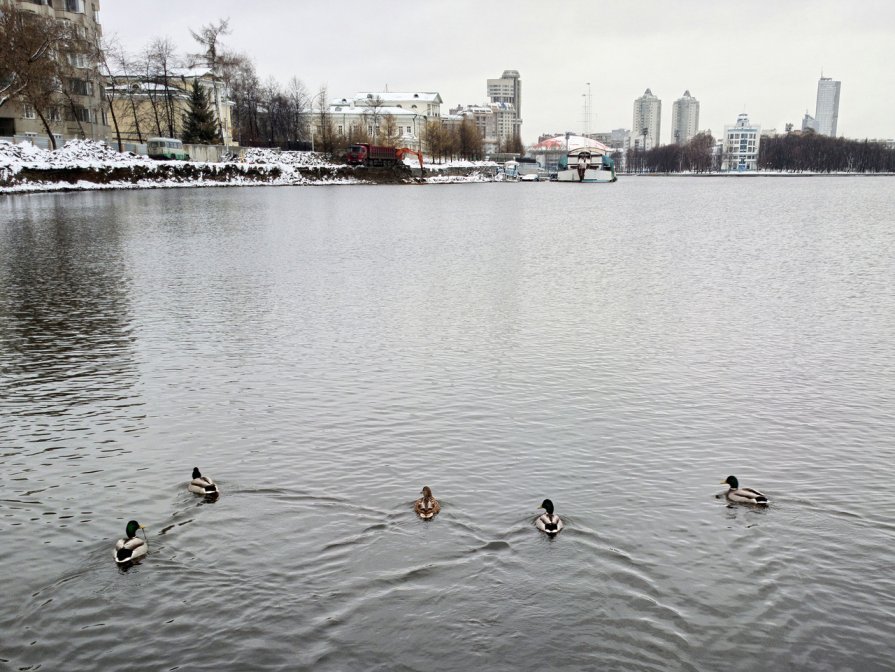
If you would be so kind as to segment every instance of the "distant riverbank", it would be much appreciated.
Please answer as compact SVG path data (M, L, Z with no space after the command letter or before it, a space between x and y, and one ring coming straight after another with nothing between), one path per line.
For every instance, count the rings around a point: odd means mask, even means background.
M275 150L249 149L241 160L212 163L176 161L156 161L144 156L117 152L103 144L90 141L70 141L64 148L54 151L43 150L28 143L15 144L0 141L0 193L14 193L225 186L313 186L363 184L433 184L490 182L502 179L498 164L492 161L457 161L438 164L425 164L422 173L417 164L410 162L388 167L351 166L333 161L323 154L312 152L280 152ZM618 176L621 180L645 177L710 177L719 178L862 176L892 176L894 173L801 172L756 171L739 173L704 172L658 173L623 173Z

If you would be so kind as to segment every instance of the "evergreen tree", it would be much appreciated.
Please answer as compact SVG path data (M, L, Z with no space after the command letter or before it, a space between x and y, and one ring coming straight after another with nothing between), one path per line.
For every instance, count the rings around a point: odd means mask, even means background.
M195 144L221 144L218 126L208 98L204 90L199 84L198 80L194 80L188 111L183 115L184 127L182 138L184 143Z

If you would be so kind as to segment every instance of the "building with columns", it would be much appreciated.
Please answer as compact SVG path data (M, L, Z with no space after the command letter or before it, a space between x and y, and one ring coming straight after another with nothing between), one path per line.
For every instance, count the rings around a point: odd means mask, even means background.
M350 139L358 129L363 129L364 134L374 143L389 142L424 151L425 128L428 121L441 120L442 97L436 92L360 92L349 98L342 98L331 101L326 110L327 120L331 122L335 135ZM320 110L310 112L308 119L314 134L319 134Z

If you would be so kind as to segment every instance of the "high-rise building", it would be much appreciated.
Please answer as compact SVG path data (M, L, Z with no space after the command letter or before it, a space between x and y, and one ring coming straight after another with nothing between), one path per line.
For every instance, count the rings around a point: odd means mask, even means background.
M810 130L816 130L816 120L806 111L801 124L801 131L804 132Z
M677 99L673 104L671 138L672 142L676 144L685 144L698 133L699 123L699 101L691 96L689 90L686 90L681 98Z
M633 124L631 132L635 146L645 150L653 148L659 145L661 118L661 100L647 88L644 95L634 100L633 113Z
M738 116L736 124L732 126L725 126L723 142L721 170L726 171L743 171L756 170L760 142L761 130L760 125L751 124L747 114L743 113Z
M816 103L815 122L815 130L820 134L835 137L837 132L838 116L841 82L822 76L818 82Z
M62 22L71 28L72 39L51 45L51 53L58 66L54 79L56 90L45 96L38 111L22 94L0 107L0 136L14 137L18 140L28 139L42 146L49 146L48 126L59 148L67 140L74 138L105 139L108 129L105 119L103 92L104 86L95 55L101 34L99 19L99 0L15 0L18 11L29 11Z
M501 140L509 139L503 135L508 133L510 138L515 135L521 135L522 116L521 111L521 80L519 72L515 70L505 70L499 79L487 79L487 94L491 103L512 105L513 109L512 123L511 128L503 130Z

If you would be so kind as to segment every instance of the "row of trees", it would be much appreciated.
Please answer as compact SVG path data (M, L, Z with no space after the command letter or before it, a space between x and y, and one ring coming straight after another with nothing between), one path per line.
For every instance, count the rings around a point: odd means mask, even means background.
M425 141L428 152L434 160L451 160L457 158L469 160L480 160L484 158L482 138L474 121L465 117L458 126L444 126L440 120L431 120L425 127Z
M878 142L849 140L808 132L800 135L790 134L778 137L762 138L759 148L759 168L768 170L798 172L805 171L820 172L849 172L862 173L895 172L895 149L889 149L883 144Z
M702 131L685 144L672 144L655 147L644 152L636 148L628 149L625 157L626 161L626 171L630 173L639 172L659 173L690 172L702 173L721 169L714 154L715 140L711 134ZM615 156L616 162L623 157L619 154Z
M104 90L106 102L110 110L112 124L121 147L123 126L140 142L151 136L177 137L179 133L188 142L221 143L224 133L221 115L213 111L222 109L217 73L221 70L224 60L220 47L220 37L229 33L228 20L220 20L191 33L199 48L198 52L181 55L169 38L156 38L138 53L130 53L116 40L107 41L98 54L100 66L108 82ZM212 100L194 81L191 92L184 70L194 68L212 73ZM115 107L123 111L120 119ZM125 104L116 106L116 100Z
M861 141L825 136L810 131L805 133L761 138L758 156L758 167L762 170L797 172L849 172L860 173L895 172L895 150L887 148L884 144L867 140ZM644 152L637 149L628 149L626 156L626 173L644 172L650 173L703 172L720 171L724 155L715 152L715 140L709 133L700 133L684 145L671 144L654 148ZM621 160L622 156L618 154L615 161Z
M79 97L89 94L97 84L84 76L83 63L95 62L99 55L96 45L69 22L59 21L52 17L21 9L14 3L2 3L0 10L0 108L17 99L27 105L43 126L54 149L57 143L51 126L64 118L77 124L83 137L87 135L83 125L91 119L79 102Z
M310 128L306 118L314 100L301 80L293 75L284 88L273 76L262 81L251 59L244 54L224 52L221 59L220 75L233 103L232 118L235 139L239 144L249 146L273 146L286 147L311 143ZM325 98L325 86L320 91ZM326 101L318 94L318 99Z

